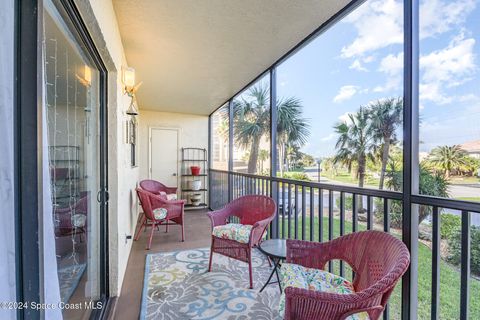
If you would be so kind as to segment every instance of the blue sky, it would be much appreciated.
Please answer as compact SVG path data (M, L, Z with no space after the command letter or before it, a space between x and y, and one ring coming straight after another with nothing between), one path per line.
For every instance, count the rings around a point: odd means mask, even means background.
M360 105L367 105L370 101L390 97L401 97L403 93L403 5L401 1L389 0L369 0L339 23L328 30L277 68L278 96L296 96L302 100L304 107L304 115L311 122L311 137L302 150L315 156L329 156L333 154L336 137L333 128L334 124L344 119L346 114L356 111ZM445 0L421 1L420 106L421 119L420 138L420 151L428 151L438 145L451 145L473 140L480 139L480 72L479 68L480 14L480 1L466 0L451 1Z

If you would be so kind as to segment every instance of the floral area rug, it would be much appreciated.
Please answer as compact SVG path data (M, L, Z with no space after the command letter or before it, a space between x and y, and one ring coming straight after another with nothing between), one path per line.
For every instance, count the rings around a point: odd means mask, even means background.
M255 248L253 255L253 269L254 289L249 289L249 281L248 264L240 261L228 258L219 254L213 254L212 272L207 272L209 256L209 249L195 249L190 250L165 253L149 254L146 259L145 275L140 319L166 319L170 320L191 319L205 320L216 319L238 320L257 319L274 320L281 319L278 312L278 307L280 295L278 284L270 284L261 294L259 291L268 278L272 269L269 265L266 257Z

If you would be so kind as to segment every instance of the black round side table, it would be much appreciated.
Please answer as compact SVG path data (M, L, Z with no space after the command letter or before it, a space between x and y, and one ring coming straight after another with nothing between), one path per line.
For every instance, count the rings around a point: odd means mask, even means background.
M261 289L260 292L264 290L268 284L278 283L279 285L280 293L282 290L280 280L278 272L278 268L282 261L286 259L286 239L270 239L262 242L259 246L259 250L263 253L270 259L274 262L274 267L267 281ZM275 272L278 281L270 282Z

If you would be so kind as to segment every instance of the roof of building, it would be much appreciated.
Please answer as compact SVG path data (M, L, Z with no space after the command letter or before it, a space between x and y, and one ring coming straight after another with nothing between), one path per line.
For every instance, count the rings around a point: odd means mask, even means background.
M462 149L468 152L469 153L475 153L480 152L480 140L476 140L472 141L466 142L460 145Z

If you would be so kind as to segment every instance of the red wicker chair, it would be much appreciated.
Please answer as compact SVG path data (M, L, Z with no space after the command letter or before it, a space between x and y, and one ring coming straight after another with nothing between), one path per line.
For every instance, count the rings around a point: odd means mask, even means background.
M235 199L220 210L208 213L208 217L211 219L212 229L217 226L226 225L230 217L237 217L240 224L247 225L253 225L248 243L241 243L233 240L217 237L212 235L211 247L208 272L211 272L212 258L214 252L248 263L249 267L250 283L250 288L253 289L251 254L252 248L259 244L269 224L274 218L276 210L276 205L273 199L267 196L255 195L249 195Z
M350 294L335 294L290 287L285 288L285 320L316 319L323 319L342 320L353 314L361 312L367 312L372 320L378 319L384 308L396 284L408 268L410 260L409 251L403 242L388 233L376 231L366 231L349 234L326 243L309 242L297 240L287 240L287 263L295 263L309 268L324 269L327 262L334 259L342 260L348 263L355 273L353 284L356 293Z
M81 198L71 207L55 208L54 213L55 237L59 237L72 235L76 235L78 234L80 238L80 242L82 242L82 234L86 233L88 210L88 205L89 197L87 192L83 192L80 194ZM81 220L75 220L74 216L84 217L83 221Z
M167 194L176 194L177 190L177 187L168 187L161 183L155 180L143 180L140 182L140 186L142 189L155 194L160 194L160 192L164 192Z
M135 236L135 242L139 238L141 230L151 225L151 230L148 244L146 249L150 250L154 230L157 226L177 224L181 226L182 240L184 242L184 208L185 200L166 200L163 196L154 194L138 188L136 190L144 215L141 221L141 224ZM165 218L158 220L155 217L153 210L158 208L163 208L167 210L167 214Z

